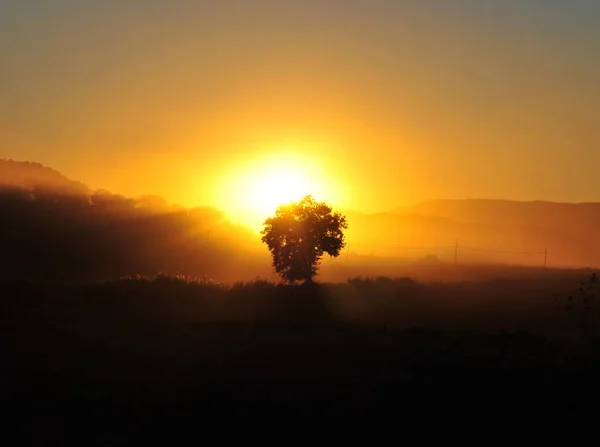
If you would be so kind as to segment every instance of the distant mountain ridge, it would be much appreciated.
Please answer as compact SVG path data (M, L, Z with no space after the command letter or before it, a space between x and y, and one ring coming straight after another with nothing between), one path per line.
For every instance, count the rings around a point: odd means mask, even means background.
M591 267L600 266L600 203L567 203L544 201L516 201L496 199L441 199L423 202L413 206L399 207L388 213L365 214L348 211L350 226L348 233L349 245L358 253L377 253L389 256L408 256L433 255L452 263L456 244L463 248L458 257L465 262L484 262L517 263L539 265L544 262L543 253L548 250L549 265L564 266Z
M519 216L523 218L536 217L539 213L558 212L565 211L579 213L582 217L591 213L600 213L600 203L592 202L570 203L538 200L532 201L522 201L499 199L437 199L422 202L412 206L399 207L391 211L392 214L413 214L434 215L453 219L477 221L487 221L491 218L502 218L506 216Z
M600 203L595 202L575 203L569 203L545 201L515 201L495 199L466 199L462 200L434 200L420 203L412 207L397 208L392 214L414 214L447 218L455 221L474 224L491 224L512 227L530 227L559 228L582 233L589 233L597 231L600 221Z

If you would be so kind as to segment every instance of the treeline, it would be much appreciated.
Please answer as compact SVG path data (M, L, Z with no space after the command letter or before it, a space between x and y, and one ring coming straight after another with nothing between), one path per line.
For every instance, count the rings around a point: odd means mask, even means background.
M223 214L212 208L185 209L168 205L162 199L155 197L132 199L101 191L86 193L58 192L54 189L35 187L28 188L5 184L0 187L0 280L15 279L62 281L83 281L111 279L133 274L152 275L162 272L199 276L205 275L219 277L227 270L240 269L251 264L243 248L256 238L245 229L228 221Z

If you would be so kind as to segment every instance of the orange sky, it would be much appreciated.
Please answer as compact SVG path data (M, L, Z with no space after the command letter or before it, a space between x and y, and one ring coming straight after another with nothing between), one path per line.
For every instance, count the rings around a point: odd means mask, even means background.
M243 195L262 187L243 183L258 182L280 163L275 161L263 172L255 166L261 160L282 158L291 153L302 160L302 174L321 184L320 196L339 206L374 212L433 198L501 198L525 200L600 201L600 132L597 125L600 114L600 3L586 0L557 1L509 0L495 4L471 0L406 2L389 0L267 1L172 2L153 0L96 1L55 0L52 4L6 0L0 4L0 157L41 162L87 184L128 195L159 194L182 205L214 205L229 211L248 202ZM254 175L241 175L250 168Z

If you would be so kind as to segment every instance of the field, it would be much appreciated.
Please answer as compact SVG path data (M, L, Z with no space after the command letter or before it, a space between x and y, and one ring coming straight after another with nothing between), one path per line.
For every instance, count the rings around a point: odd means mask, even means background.
M572 397L596 381L598 356L594 334L596 320L592 309L561 307L593 272L582 270L537 270L501 278L466 282L419 282L409 278L352 278L346 282L286 286L260 280L229 285L171 276L125 278L119 281L73 285L32 282L4 282L0 286L2 345L3 399L17 426L33 437L68 436L83 441L95 436L147 436L169 430L182 430L200 418L256 415L265 410L273 414L288 411L316 414L363 415L400 403L414 404L426 398L485 392L486 397L514 395L522 390Z

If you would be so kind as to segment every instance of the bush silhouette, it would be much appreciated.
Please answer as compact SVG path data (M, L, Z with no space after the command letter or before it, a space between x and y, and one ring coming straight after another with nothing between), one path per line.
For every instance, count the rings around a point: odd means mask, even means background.
M262 232L262 241L266 243L272 255L274 271L281 276L284 281L291 283L298 281L311 282L317 271L322 256L326 253L333 257L337 257L345 245L343 230L347 228L346 217L337 212L333 212L331 207L323 202L316 202L312 196L307 195L300 201L281 206L276 210L275 217L266 218Z

